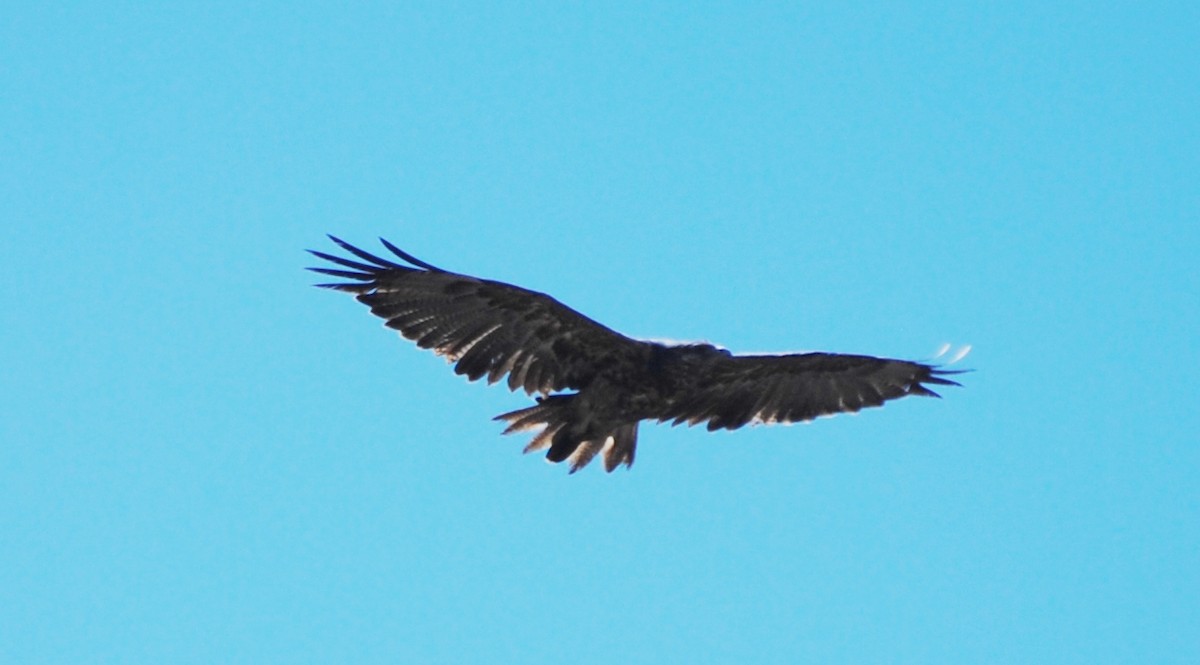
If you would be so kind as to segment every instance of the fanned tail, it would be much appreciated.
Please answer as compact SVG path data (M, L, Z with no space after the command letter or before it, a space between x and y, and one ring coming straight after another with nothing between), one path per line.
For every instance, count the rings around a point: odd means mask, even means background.
M495 416L495 420L508 422L505 435L536 429L540 430L524 449L525 453L547 449L546 459L554 464L569 459L571 474L589 464L597 455L602 454L606 471L611 472L620 465L631 466L634 460L637 435L637 423L619 426L614 430L597 436L587 427L577 421L572 402L576 395L553 395L538 399L536 405Z

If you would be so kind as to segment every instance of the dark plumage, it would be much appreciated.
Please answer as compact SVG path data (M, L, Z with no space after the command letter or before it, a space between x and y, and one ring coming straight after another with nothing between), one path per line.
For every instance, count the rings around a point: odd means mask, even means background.
M539 395L534 406L496 416L509 424L504 433L541 429L524 451L548 449L546 457L554 463L570 459L573 473L602 452L606 470L633 463L640 420L706 425L709 430L736 429L750 423L792 423L841 412L852 412L909 395L938 396L924 384L959 386L945 376L958 373L920 363L858 355L820 353L738 356L708 344L669 345L632 339L578 313L549 296L504 283L448 272L415 258L383 239L383 245L408 265L381 258L329 236L359 261L310 250L311 254L341 267L309 269L349 281L317 285L350 293L409 340L454 362L455 371L472 381L486 377L489 384L506 377L508 387Z

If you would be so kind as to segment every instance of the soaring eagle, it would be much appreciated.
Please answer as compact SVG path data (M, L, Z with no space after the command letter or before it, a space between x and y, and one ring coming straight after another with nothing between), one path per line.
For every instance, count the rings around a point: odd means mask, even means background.
M507 376L508 389L537 394L536 405L496 416L509 424L503 434L540 429L524 452L548 449L545 457L553 463L569 460L572 474L601 454L607 471L633 463L640 420L707 425L707 430L736 429L751 423L792 423L841 412L854 412L908 395L939 396L924 384L958 386L946 376L959 373L921 363L859 355L812 353L781 355L738 355L706 343L672 345L629 338L583 315L547 295L509 284L447 271L420 260L381 238L382 244L408 265L378 257L330 235L331 240L360 261L311 250L312 254L341 268L315 267L310 270L350 281L316 285L353 294L402 336L454 363L454 371L472 381L485 377L490 385Z

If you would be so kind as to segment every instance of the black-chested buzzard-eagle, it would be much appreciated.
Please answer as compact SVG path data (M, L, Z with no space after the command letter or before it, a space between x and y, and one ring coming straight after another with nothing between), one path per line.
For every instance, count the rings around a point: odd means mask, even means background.
M341 268L314 267L309 270L351 281L316 285L351 293L404 337L454 363L454 371L472 381L486 377L489 385L506 376L508 388L538 395L536 405L496 416L509 424L503 434L540 429L524 452L546 449L550 462L570 461L570 472L577 471L601 453L607 471L633 463L640 420L694 424L705 422L708 430L735 429L751 423L791 423L842 412L854 412L908 395L939 396L923 384L958 386L945 376L958 373L921 363L859 355L812 353L781 355L738 355L706 343L672 345L629 338L581 314L545 294L504 283L446 271L418 259L380 238L384 246L408 265L380 258L330 235L331 239L361 262L309 249L314 255Z

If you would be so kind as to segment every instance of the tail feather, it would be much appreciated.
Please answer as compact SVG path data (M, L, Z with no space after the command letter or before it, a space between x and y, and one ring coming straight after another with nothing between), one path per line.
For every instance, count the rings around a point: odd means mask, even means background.
M578 444L573 453L567 457L570 462L570 469L569 473L574 473L588 464L604 449L612 437L607 437L606 439L600 440L596 439L582 442Z
M611 472L623 463L627 468L632 466L636 447L638 423L628 424L617 429L612 436L612 445L605 448L604 453L604 462L606 471Z
M553 463L569 461L570 473L574 473L602 454L606 471L611 472L621 465L632 466L637 436L637 423L620 426L613 431L599 434L578 421L572 402L575 395L552 395L538 400L536 405L495 416L495 420L508 422L503 434L511 434L541 428L524 449L525 453L547 449L546 458Z
M557 425L549 426L543 428L530 442L524 449L523 453L528 453L545 449L550 447L554 436L563 425Z

